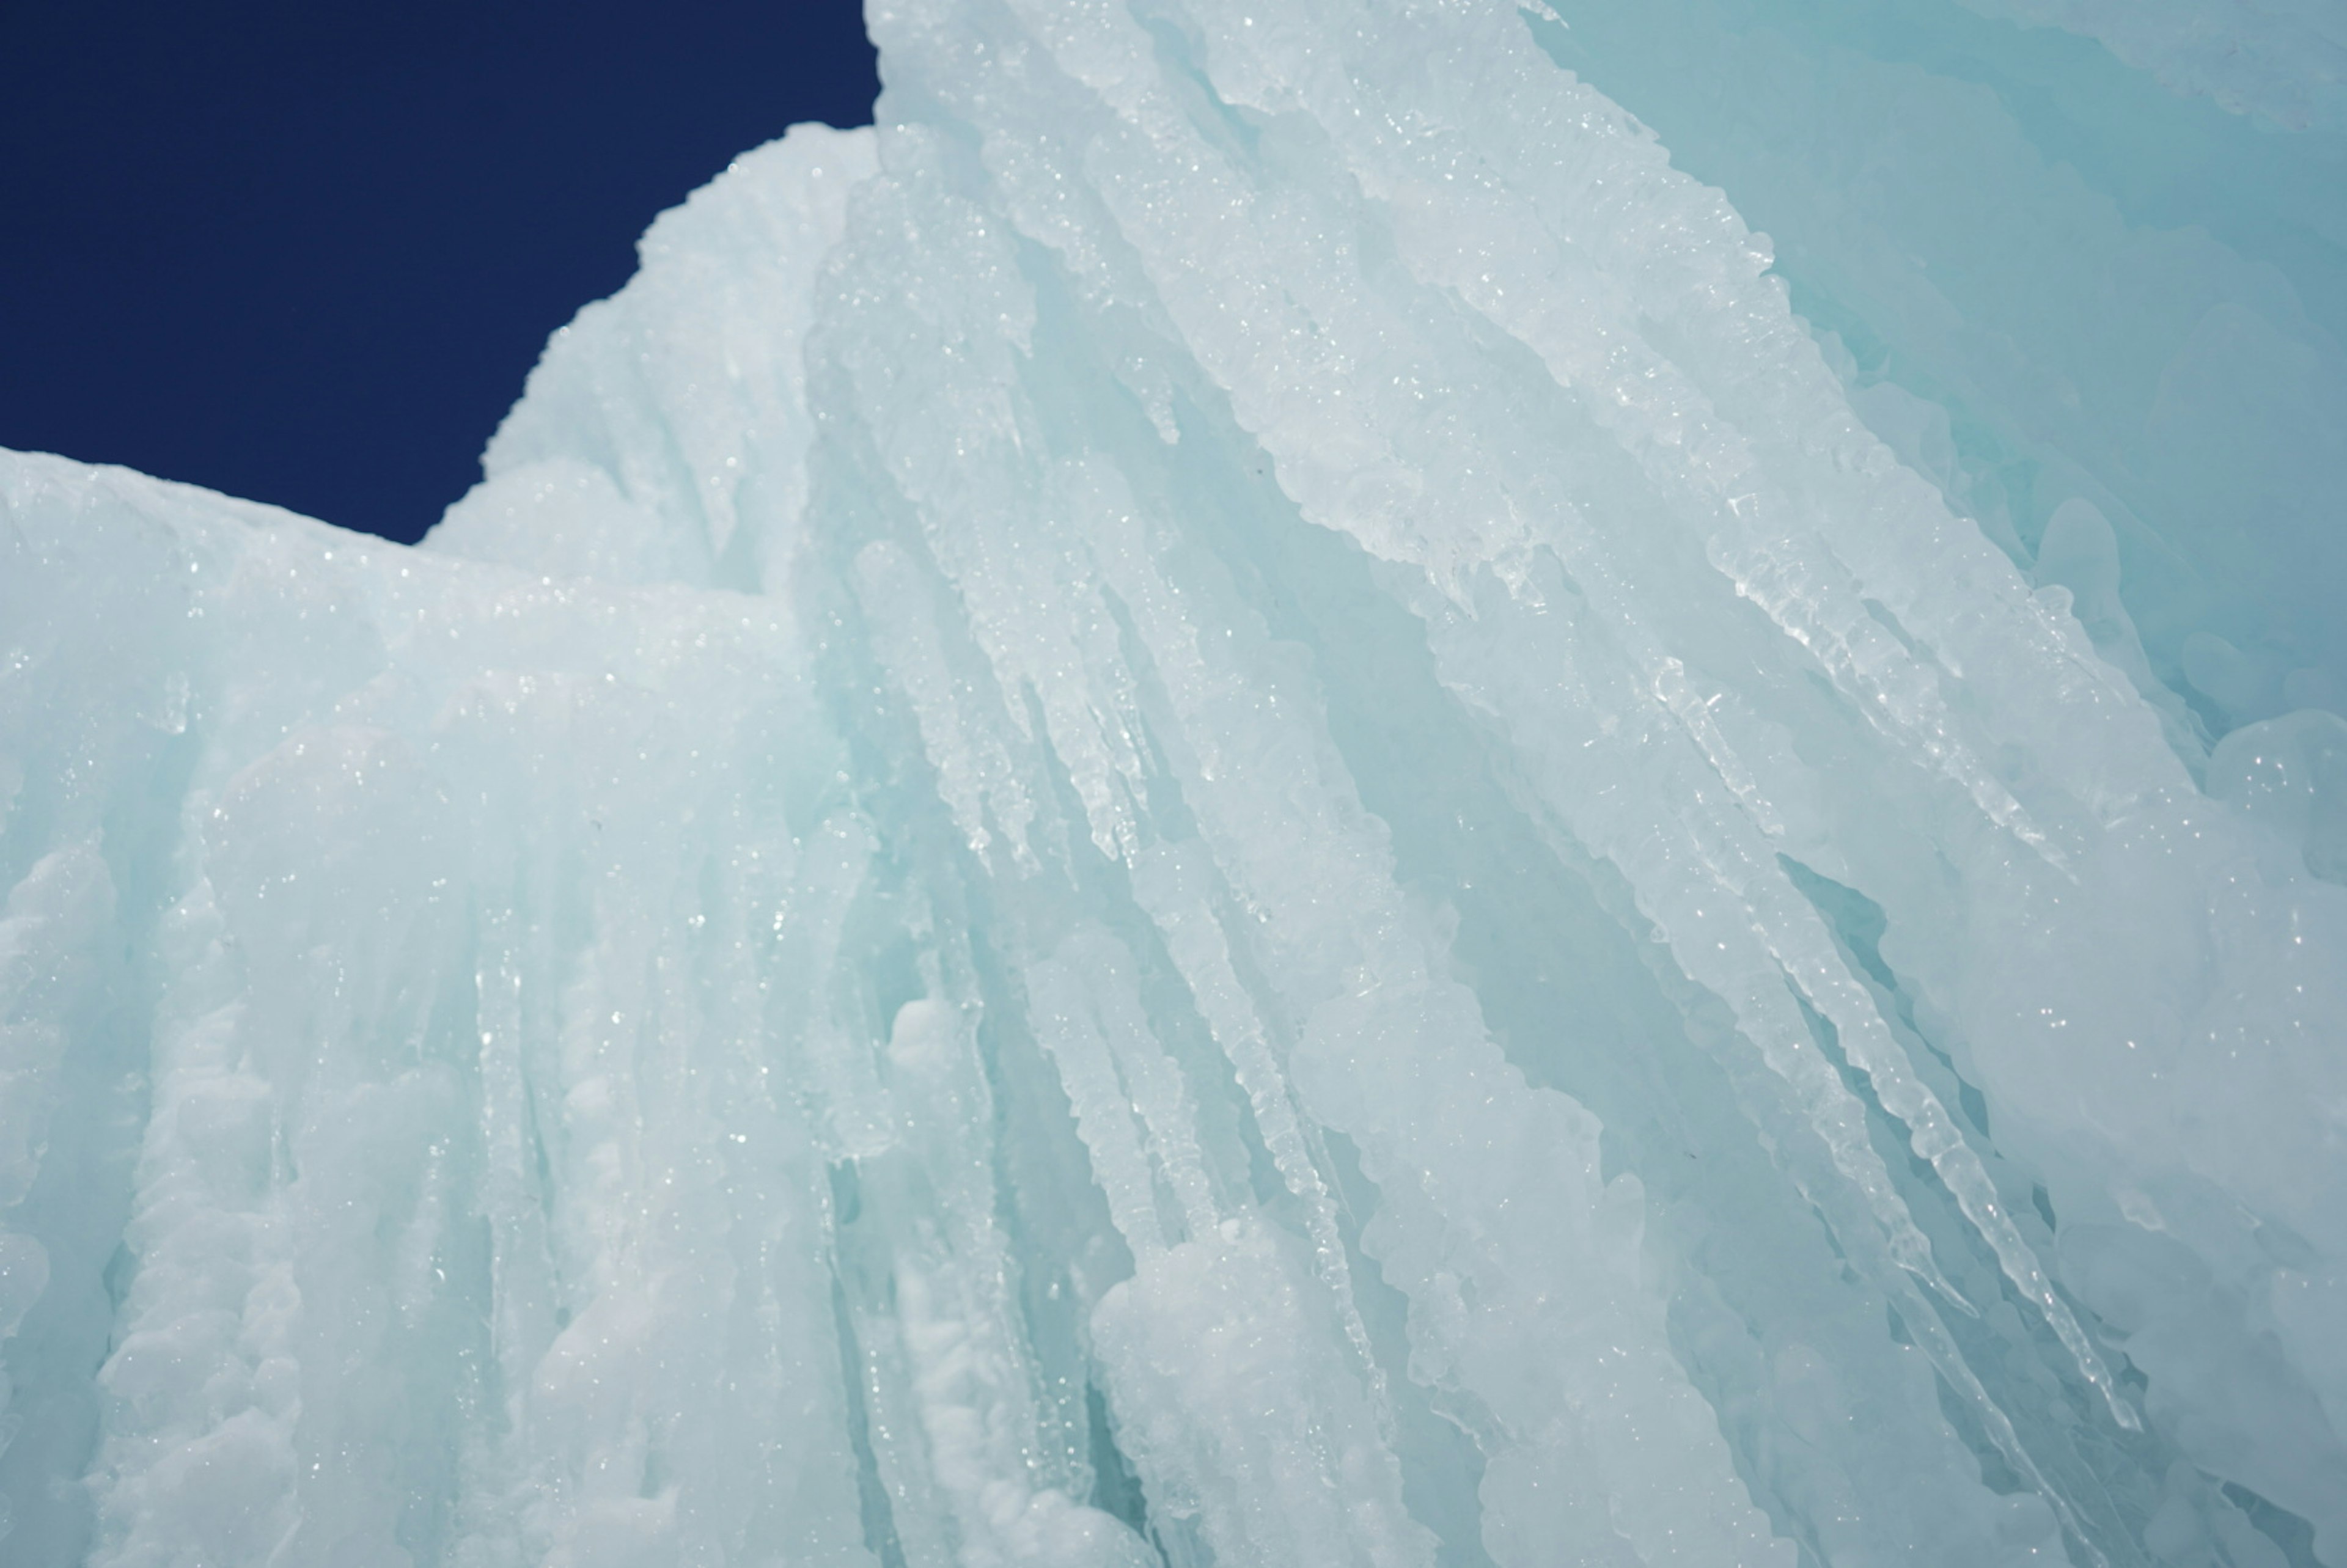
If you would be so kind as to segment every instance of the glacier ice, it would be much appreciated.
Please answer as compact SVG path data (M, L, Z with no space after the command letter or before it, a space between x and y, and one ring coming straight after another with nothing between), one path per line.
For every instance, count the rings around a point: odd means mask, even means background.
M0 454L0 1556L12 1565L932 1565L2347 1564L2347 125L2332 7L2000 1L873 0L887 85L875 131L794 128L654 223L635 281L556 334L466 495L414 551L128 472Z

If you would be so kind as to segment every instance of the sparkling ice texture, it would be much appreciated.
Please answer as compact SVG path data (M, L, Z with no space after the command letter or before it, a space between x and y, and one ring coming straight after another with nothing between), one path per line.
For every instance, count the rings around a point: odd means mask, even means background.
M871 0L887 84L875 131L792 130L657 220L634 282L556 334L468 494L415 551L124 471L0 454L0 1556L13 1568L1530 1568L1563 1565L2347 1566L2347 15L2313 0Z

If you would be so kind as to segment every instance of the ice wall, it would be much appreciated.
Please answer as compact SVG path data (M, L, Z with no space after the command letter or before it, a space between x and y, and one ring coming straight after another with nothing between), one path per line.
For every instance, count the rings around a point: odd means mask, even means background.
M2347 722L2340 719L2341 141L2319 50L2221 50L2185 26L1947 5L1562 6L921 0L869 10L887 82L876 133L794 129L653 225L637 280L557 335L467 496L416 552L127 473L0 456L0 1475L10 1564L2347 1564ZM2298 36L2262 11L2229 36Z

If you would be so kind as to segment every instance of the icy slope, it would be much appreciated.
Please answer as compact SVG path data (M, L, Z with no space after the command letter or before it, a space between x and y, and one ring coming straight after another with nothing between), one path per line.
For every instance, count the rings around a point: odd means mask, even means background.
M2317 707L2337 691L2338 212L2306 203L2337 158L2312 63L2236 118L2086 40L1924 4L1791 19L1690 0L1646 9L928 1L872 8L888 86L876 134L794 130L653 226L638 280L557 335L467 496L418 552L119 472L0 457L0 1225L11 1564L660 1564L2347 1563L2347 722ZM2221 154L2225 198L2151 174L2183 142ZM2074 106L2065 163L2029 83Z

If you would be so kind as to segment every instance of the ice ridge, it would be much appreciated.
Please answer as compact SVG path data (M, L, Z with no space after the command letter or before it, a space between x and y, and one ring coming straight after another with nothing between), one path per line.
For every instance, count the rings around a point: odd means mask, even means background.
M653 223L635 281L556 334L466 495L416 550L124 471L0 453L0 1554L12 1565L1521 1568L1534 1564L2347 1565L2347 661L2335 500L2347 478L2347 235L2334 26L2316 9L1662 0L1643 8L1354 0L873 0L887 88L872 131L794 128Z

